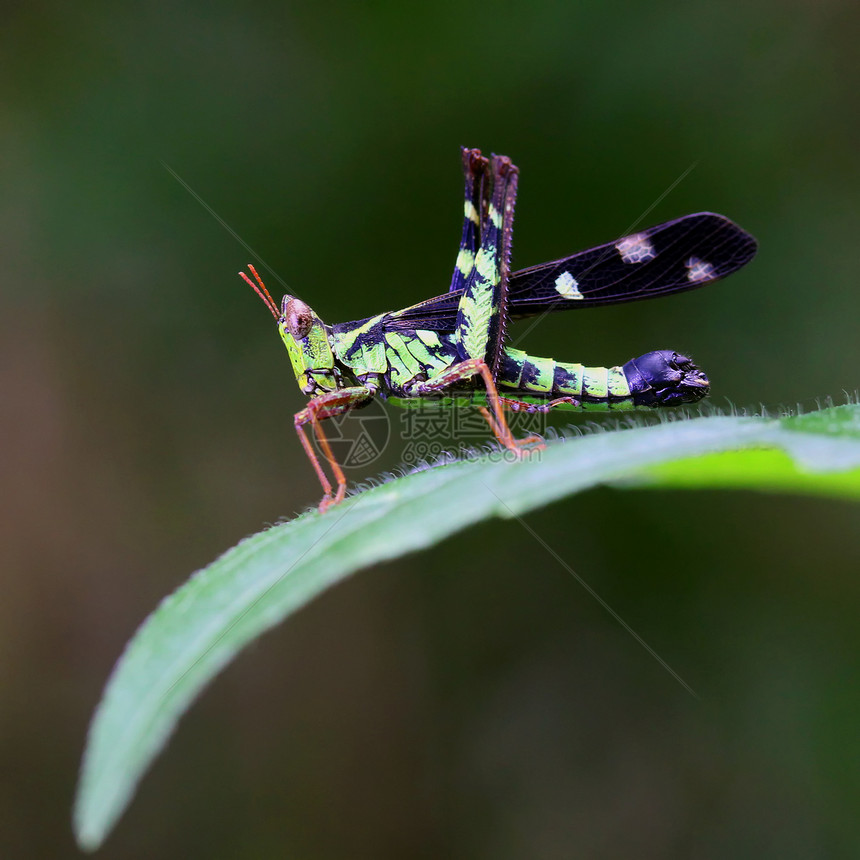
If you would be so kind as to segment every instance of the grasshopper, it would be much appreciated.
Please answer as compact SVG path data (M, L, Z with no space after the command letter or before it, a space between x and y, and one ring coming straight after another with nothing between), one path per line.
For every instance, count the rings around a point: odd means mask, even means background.
M240 272L274 315L300 389L311 401L293 417L297 434L322 486L321 512L344 499L347 483L320 422L363 406L376 396L405 407L420 399L465 395L479 409L499 443L517 455L543 442L538 436L516 439L508 426L504 410L536 412L554 409L624 409L673 406L698 401L709 392L709 379L688 357L672 350L654 350L617 367L596 367L533 356L505 344L508 321L555 311L645 299L696 288L729 275L751 261L758 247L754 238L724 216L707 212L688 215L561 259L510 273L512 231L519 170L507 156L483 157L479 149L461 149L465 181L464 218L460 247L448 292L398 311L381 313L358 321L327 325L303 300L286 294L278 307L254 267L248 266L255 280ZM334 489L305 431L309 424L337 484Z

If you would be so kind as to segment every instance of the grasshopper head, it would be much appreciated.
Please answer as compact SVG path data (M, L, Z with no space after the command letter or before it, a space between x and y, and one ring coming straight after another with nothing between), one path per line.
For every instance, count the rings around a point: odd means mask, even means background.
M338 386L334 358L326 328L319 316L305 303L299 299L286 294L282 301L278 326L281 337L287 349L299 386L305 394L312 394L335 390Z
M304 394L313 395L335 390L339 387L339 378L326 327L320 318L306 303L290 295L284 295L279 313L275 303L253 266L248 265L256 280L256 284L243 273L239 273L254 289L267 306L277 321L279 332L288 352L297 381Z

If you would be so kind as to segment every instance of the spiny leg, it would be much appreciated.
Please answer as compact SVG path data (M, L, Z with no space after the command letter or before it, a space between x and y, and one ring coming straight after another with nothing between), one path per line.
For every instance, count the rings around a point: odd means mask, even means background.
M375 391L367 386L355 386L328 392L311 400L306 407L294 415L294 424L302 446L312 465L322 486L324 494L318 509L323 513L329 507L343 500L346 489L346 479L341 467L334 456L329 442L320 424L321 420L343 414L372 398ZM305 432L304 425L311 423L316 438L325 458L329 461L337 487L333 498L332 493L333 489Z
M502 217L501 240L499 255L499 296L498 327L492 332L487 354L495 357L494 361L489 364L495 380L499 371L506 334L506 329L509 317L508 297L514 214L518 184L518 168L506 158L501 166L506 169L504 194L501 212Z
M476 253L480 244L480 236L482 204L482 190L489 161L478 149L461 148L462 163L465 180L463 228L459 251L449 290L451 292L464 289L474 264Z

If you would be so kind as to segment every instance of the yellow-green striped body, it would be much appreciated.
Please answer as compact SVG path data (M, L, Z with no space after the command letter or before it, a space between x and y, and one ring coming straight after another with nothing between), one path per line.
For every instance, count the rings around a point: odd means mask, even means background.
M555 399L565 397L571 397L583 402L600 403L611 408L632 408L631 388L627 377L622 367L587 366L577 363L560 362L553 359L533 356L514 348L505 348L497 382L500 395L508 396L530 395L537 398Z
M385 331L385 314L362 321L333 327L330 340L341 372L361 384L374 383L382 395L399 401L412 396L415 386L443 372L458 361L456 334L423 329ZM573 398L585 405L599 405L603 408L633 408L631 387L622 367L587 366L534 356L513 348L504 348L497 379L499 394L534 405L560 398ZM460 386L461 391L481 389L480 380L474 379Z

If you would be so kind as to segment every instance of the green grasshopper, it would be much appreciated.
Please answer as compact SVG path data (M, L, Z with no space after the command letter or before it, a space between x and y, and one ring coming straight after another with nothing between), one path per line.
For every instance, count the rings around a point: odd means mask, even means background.
M464 219L459 253L448 292L406 308L347 323L327 325L303 300L285 294L279 309L252 265L253 282L244 272L239 273L265 303L275 318L301 391L312 399L293 417L298 437L323 487L320 512L344 499L347 483L320 422L367 404L376 396L406 407L419 399L466 396L478 408L498 441L517 456L542 442L539 436L515 439L505 418L505 410L536 412L554 409L624 409L671 406L698 401L710 391L708 377L687 357L671 350L655 350L617 367L592 367L533 356L505 345L507 321L560 310L649 298L703 286L734 272L752 259L758 247L755 239L725 217L707 212L688 215L577 254L510 274L510 258L518 169L507 156L484 157L478 149L461 149L465 184ZM338 485L334 490L306 433L309 424Z

